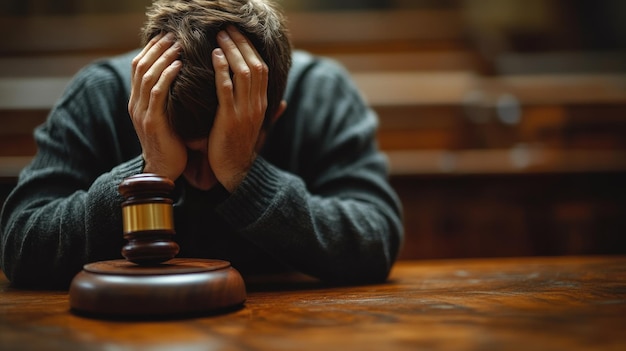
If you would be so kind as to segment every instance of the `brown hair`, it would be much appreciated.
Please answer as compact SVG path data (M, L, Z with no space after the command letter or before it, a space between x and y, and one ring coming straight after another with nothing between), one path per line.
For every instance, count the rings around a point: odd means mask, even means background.
M218 102L216 93L214 72L211 56L213 49L218 47L216 40L217 33L229 24L235 25L241 32L249 38L269 68L268 101L265 117L266 124L270 121L277 111L283 96L291 63L291 48L283 16L269 0L155 0L147 12L147 20L142 30L142 39L145 45L150 39L163 32L173 33L182 46L181 55L182 67L171 87L167 105L170 124L178 135L185 140L199 139L207 136L213 124Z

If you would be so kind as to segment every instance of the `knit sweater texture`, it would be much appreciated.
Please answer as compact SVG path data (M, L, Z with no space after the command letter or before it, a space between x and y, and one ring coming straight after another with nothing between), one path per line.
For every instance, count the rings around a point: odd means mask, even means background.
M201 191L190 187L182 177L175 182L174 207L175 238L181 248L180 257L227 259L244 274L295 270L331 283L349 284L385 281L396 258L403 236L400 202L388 182L387 161L376 145L377 116L367 105L344 68L333 61L295 50L286 93L287 109L274 125L259 156L237 190L226 196L218 190ZM124 200L118 191L118 185L125 178L142 172L141 148L127 109L130 92L130 63L136 52L94 62L76 74L46 120L34 133L38 151L32 162L21 172L17 185L4 203L0 220L0 262L2 270L16 286L65 287L87 262L120 258L123 244L121 204Z

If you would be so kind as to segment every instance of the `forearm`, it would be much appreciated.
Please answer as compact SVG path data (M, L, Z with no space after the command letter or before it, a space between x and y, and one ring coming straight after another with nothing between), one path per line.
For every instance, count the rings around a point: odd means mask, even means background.
M111 171L100 176L91 185L81 186L71 172L65 174L62 170L38 169L27 169L16 188L8 198L2 213L1 221L2 233L2 269L13 284L43 287L64 287L85 263L106 258L118 257L122 243L120 202L121 198L117 191L117 185L124 178L141 170L141 163L139 159L134 159L115 168Z
M395 259L402 237L399 209L385 191L372 182L363 188L345 186L340 193L321 195L311 195L300 178L280 170L260 159L254 165L249 175L236 192L217 209L240 233L277 259L300 271L334 283L359 283L385 280Z

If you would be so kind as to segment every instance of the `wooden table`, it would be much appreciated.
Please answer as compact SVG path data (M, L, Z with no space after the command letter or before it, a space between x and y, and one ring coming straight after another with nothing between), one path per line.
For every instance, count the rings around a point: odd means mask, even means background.
M27 291L11 288L4 275L0 275L0 350L7 350L326 350L419 350L423 349L482 350L626 350L626 257L563 257L559 258L529 258L431 261L401 261L395 266L389 284L349 287L330 287L299 277L288 280L283 277L268 277L248 283L249 295L244 308L219 315L162 321L140 321L98 320L75 315L68 310L68 296L66 291Z

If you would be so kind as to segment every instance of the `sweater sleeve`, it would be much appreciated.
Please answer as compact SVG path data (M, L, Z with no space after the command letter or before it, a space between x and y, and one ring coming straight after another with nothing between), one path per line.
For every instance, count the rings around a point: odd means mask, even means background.
M396 258L402 239L401 207L396 195L388 183L386 158L377 148L375 137L377 122L376 114L368 107L345 71L331 62L322 61L313 64L301 77L296 77L298 87L291 87L288 111L282 118L293 119L293 133L286 133L291 140L280 140L280 136L271 134L269 143L282 144L283 158L295 160L290 167L281 168L262 157L258 157L243 184L216 210L240 233L277 259L297 270L317 277L329 282L340 284L378 282L385 280Z
M125 158L117 145L123 143L113 120L125 116L125 96L119 77L103 65L94 65L79 72L67 88L63 96L49 114L47 121L36 129L34 136L39 150L31 163L21 172L17 185L4 203L0 221L0 263L5 274L15 285L45 287L65 287L86 262L120 256L121 238L121 214L119 208L122 199L117 190L118 183L126 177L141 172L143 162L139 156Z

